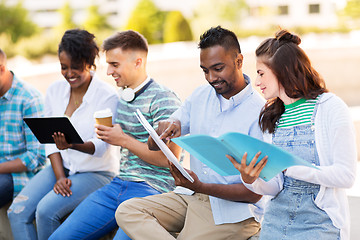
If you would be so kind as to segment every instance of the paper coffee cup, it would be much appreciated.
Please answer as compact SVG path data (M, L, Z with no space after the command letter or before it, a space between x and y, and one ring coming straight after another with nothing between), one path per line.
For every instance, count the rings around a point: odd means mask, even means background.
M102 125L109 126L107 127L112 127L112 113L110 109L108 107L107 109L101 110L94 113L94 117L97 124Z

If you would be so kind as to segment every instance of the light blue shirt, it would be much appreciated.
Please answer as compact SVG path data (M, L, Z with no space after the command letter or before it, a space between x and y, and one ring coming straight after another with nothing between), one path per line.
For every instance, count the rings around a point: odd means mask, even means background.
M239 132L263 140L263 135L258 124L258 120L261 109L264 105L265 101L251 86L249 77L244 75L245 79L248 84L243 90L228 100L216 93L213 87L209 85L202 86L195 90L193 94L185 101L181 108L174 113L171 118L179 119L181 123L182 135L191 134L205 134L216 137L228 132ZM259 221L263 214L262 200L255 204L250 204L226 200L210 196L210 200L215 224L234 223L253 217ZM225 177L220 175L192 156L190 158L190 169L195 172L201 181L207 183L228 184L241 183L240 175L229 176ZM178 187L174 192L182 194L192 194L193 192L188 189Z

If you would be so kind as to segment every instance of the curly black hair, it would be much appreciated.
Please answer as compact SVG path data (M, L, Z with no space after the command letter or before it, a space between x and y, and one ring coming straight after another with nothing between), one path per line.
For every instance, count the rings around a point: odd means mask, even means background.
M77 29L66 30L59 44L58 51L58 55L64 51L70 56L72 62L76 63L81 64L83 69L84 69L86 65L89 65L91 68L96 69L95 60L99 55L99 48L94 40L95 38L94 34L92 34L85 30Z

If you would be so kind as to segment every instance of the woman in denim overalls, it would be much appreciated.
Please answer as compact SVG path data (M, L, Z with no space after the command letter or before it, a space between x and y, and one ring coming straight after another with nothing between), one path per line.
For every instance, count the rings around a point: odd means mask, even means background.
M256 83L268 101L261 112L259 123L263 131L272 134L272 143L293 154L317 166L318 170L302 166L290 167L274 178L267 182L258 178L261 171L266 164L267 157L263 158L259 163L255 165L260 153L256 155L249 165L245 164L247 155L245 154L240 165L232 157L228 157L240 172L245 186L259 194L273 196L266 209L260 235L261 240L299 239L304 240L314 239L318 240L349 239L349 211L345 188L351 187L355 179L356 159L356 144L354 127L347 107L343 101L333 94L327 92L324 81L312 66L304 51L298 46L301 41L299 37L281 29L275 37L265 40L256 50L258 75Z

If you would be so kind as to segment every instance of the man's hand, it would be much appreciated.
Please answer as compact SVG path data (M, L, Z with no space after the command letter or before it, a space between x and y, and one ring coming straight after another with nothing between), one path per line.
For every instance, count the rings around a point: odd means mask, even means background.
M73 144L70 144L67 142L64 134L60 132L55 132L52 136L58 149L61 150L65 150L69 148L72 148L73 146Z
M72 186L71 180L67 178L62 178L58 179L53 188L53 189L56 194L60 194L64 197L70 197L71 194L72 196L72 191L70 189L71 184Z
M157 133L163 141L167 144L168 144L171 138L173 138L181 136L181 124L179 120L175 119L166 119L168 120L159 121L158 127L156 130ZM150 150L159 150L159 148L152 138L150 137L149 136L148 142L148 146Z
M95 131L97 135L98 138L110 144L123 147L128 137L128 135L124 133L122 129L119 124L115 124L113 127L109 127L102 125L95 124Z
M229 155L225 156L231 161L234 166L241 174L241 176L244 182L248 184L252 184L259 176L262 170L265 166L267 162L268 156L266 156L260 161L256 165L256 163L258 159L262 152L258 152L249 164L250 165L246 165L247 153L244 154L241 161L240 165L234 158Z
M183 176L181 172L177 169L173 163L169 162L170 166L169 165L170 171L175 181L175 185L184 187L194 191L197 192L201 193L202 182L198 179L197 175L192 171L187 169L185 169L192 177L194 180L194 182L192 183L186 178Z

